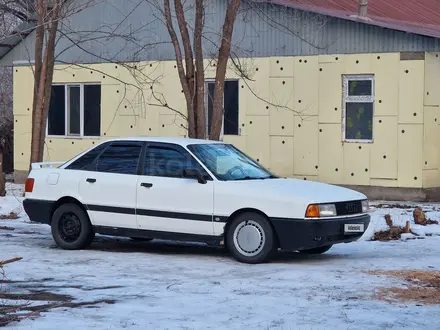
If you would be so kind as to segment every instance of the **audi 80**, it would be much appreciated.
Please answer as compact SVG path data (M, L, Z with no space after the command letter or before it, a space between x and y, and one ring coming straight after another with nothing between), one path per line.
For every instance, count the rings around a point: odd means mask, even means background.
M106 140L64 163L34 163L25 184L24 208L31 221L50 225L53 239L60 248L70 250L87 248L93 241L95 234L129 237L133 239L149 240L156 239L201 242L226 248L238 261L246 263L259 263L269 260L275 251L281 250L315 254L325 253L335 244L357 241L363 234L370 223L369 204L366 196L354 190L334 185L277 176L232 145L222 142L184 138L146 138L137 137Z

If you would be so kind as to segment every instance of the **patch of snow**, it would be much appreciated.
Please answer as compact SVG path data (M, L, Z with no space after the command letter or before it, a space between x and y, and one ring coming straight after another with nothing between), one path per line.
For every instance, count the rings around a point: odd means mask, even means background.
M389 214L390 215L394 225L398 226L405 227L407 221L410 221L411 231L419 235L440 235L440 225L431 225L423 226L414 224L413 213L415 206L420 206L424 211L426 216L432 220L440 220L440 204L432 203L423 203L403 202L404 206L411 206L407 208L392 207L394 205L403 203L393 202L373 201L371 203L375 210L371 215L371 221L369 227L361 238L361 240L370 240L374 237L374 233L376 232L388 230L389 228L385 220L385 215ZM381 207L377 207L378 204Z
M310 256L294 253L278 254L271 263L256 265L241 264L222 250L191 244L168 243L163 241L141 242L98 235L90 248L80 251L68 251L59 249L52 240L49 226L30 222L22 210L19 220L3 220L0 225L14 227L16 231L0 231L0 260L20 256L24 259L6 266L7 279L20 282L2 284L2 292L21 293L24 285L33 290L37 289L72 296L75 302L94 302L104 300L115 300L115 304L102 303L80 308L61 307L45 312L40 317L9 325L13 329L57 330L67 325L73 329L216 329L220 327L230 329L347 329L351 328L366 329L390 328L409 329L440 329L440 306L419 306L407 303L388 304L373 298L374 293L382 287L402 286L402 281L386 276L368 275L367 270L400 270L405 269L440 270L440 236L414 240L383 242L367 241L376 230L388 229L383 215L390 214L396 225L403 225L410 219L414 230L423 230L412 223L412 210L393 208L378 208L372 215L371 226L359 242L335 245L327 254ZM21 207L22 197L9 191L8 196L0 199L0 214ZM438 205L430 204L430 218L438 216ZM424 226L425 233L434 231L435 225Z
M416 239L417 237L417 236L411 233L402 233L401 236L401 240L406 241L404 240L412 239Z
M24 187L23 185L16 184L10 183L6 183L6 189L7 193L5 197L0 197L0 215L6 215L12 212L16 213L20 216L27 217L22 206Z

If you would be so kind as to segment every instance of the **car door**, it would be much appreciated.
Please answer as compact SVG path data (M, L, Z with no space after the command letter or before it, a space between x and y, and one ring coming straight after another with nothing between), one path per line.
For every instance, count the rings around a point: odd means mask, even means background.
M137 184L137 198L136 207L138 228L153 231L200 235L213 235L213 195L214 191L212 178L184 147L179 145L155 142L147 144L142 174L139 178ZM199 183L197 179L184 177L184 169L197 169L207 180L203 183Z
M94 226L129 228L133 229L137 227L135 208L136 198L136 187L138 179L139 163L141 153L145 143L134 141L117 141L110 144L91 165L87 171L83 171L83 176L80 181L79 186L79 194L81 198L86 204L90 218Z

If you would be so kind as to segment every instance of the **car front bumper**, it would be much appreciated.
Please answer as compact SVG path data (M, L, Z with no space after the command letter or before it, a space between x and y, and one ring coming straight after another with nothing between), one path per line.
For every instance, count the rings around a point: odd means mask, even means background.
M320 219L311 220L301 219L293 219L271 218L272 222L279 240L281 250L294 251L303 250L341 243L346 243L358 240L364 233L367 229L370 222L370 215L366 214L358 216L342 218ZM358 232L352 230L359 229L359 226L347 226L350 225L363 225L363 230Z

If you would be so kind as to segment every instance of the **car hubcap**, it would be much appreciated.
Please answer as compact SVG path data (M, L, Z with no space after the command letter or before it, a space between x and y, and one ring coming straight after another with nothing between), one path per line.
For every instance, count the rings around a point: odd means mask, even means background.
M64 241L68 242L72 242L76 241L79 237L81 232L81 223L79 219L75 214L71 213L65 213L67 214L63 214L60 220L59 225L60 232L62 237Z
M238 251L242 254L246 256L254 256L260 253L264 246L265 242L265 237L264 230L259 223L252 220L251 220L240 223L234 232L234 244Z

